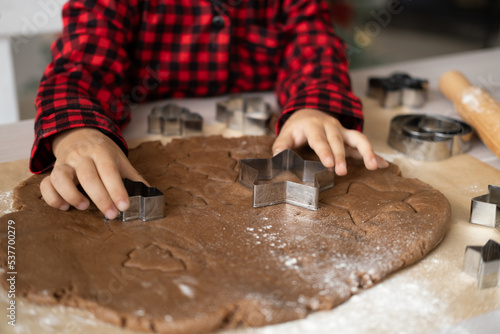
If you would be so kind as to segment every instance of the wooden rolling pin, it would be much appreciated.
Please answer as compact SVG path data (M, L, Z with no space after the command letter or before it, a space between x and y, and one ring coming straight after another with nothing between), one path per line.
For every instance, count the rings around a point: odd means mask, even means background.
M474 128L483 142L496 156L500 158L500 104L489 94L481 88L473 86L471 84L463 74L457 71L447 71L439 78L439 87L441 91L448 99L452 101L458 114L468 123Z

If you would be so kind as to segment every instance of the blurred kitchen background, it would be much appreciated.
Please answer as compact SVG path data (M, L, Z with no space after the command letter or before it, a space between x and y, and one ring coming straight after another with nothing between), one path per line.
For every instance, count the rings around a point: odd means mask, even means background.
M336 31L345 41L349 47L348 54L351 70L401 61L500 46L499 28L500 24L500 0L370 0L328 0L334 18ZM33 103L39 81L44 69L50 60L50 45L57 36L57 32L60 28L60 7L67 0L0 0L0 44L0 49L8 41L14 67L13 76L21 120L33 118L35 114ZM0 53L0 60L5 66L4 54Z

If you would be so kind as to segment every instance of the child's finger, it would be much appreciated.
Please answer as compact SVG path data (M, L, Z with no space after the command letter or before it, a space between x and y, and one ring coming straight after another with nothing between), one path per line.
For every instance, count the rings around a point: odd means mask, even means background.
M118 211L111 198L106 188L103 183L94 163L94 161L86 159L81 163L76 171L76 174L82 187L90 198L101 212L109 219L114 219L118 215Z
M289 149L293 148L294 141L293 138L292 133L283 129L280 133L275 140L273 145L272 148L273 156L274 156L287 149Z
M54 188L51 182L50 176L46 176L42 181L40 185L40 188L43 198L49 206L65 211L69 209L70 206L69 203L64 200Z
M307 135L307 141L309 145L315 152L318 156L323 165L328 168L336 166L337 162L334 157L324 129L325 128L321 127L311 131ZM342 153L338 153L339 160L342 160L343 151L342 147Z
M389 163L383 158L377 155L376 154L376 159L378 168L387 168L389 165Z
M348 145L355 149L359 152L363 159L365 165L367 169L373 170L377 168L378 164L376 158L376 156L370 143L366 136L358 131L352 130L346 130L344 133L344 137L347 145Z
M70 166L65 164L61 165L56 164L53 170L50 175L51 183L55 190L65 201L79 210L83 210L87 209L90 204L88 199L77 189L75 182L75 170Z
M330 129L326 128L326 134L328 139L328 143L334 156L335 169L336 175L343 175L347 174L347 167L345 157L346 157L346 153L343 138L335 127Z
M112 201L118 210L122 211L126 211L129 207L129 197L122 180L118 167L113 159L111 159L109 155L104 155L94 162L98 173L107 193L108 193Z
M118 169L122 178L126 178L131 180L134 181L138 181L142 182L148 186L151 186L146 179L144 179L142 175L132 166L128 159L124 156L122 157L118 163Z

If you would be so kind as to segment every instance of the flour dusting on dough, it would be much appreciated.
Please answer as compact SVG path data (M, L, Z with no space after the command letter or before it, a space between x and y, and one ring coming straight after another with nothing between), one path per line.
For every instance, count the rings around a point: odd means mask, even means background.
M15 211L13 207L13 191L11 190L12 191L1 193L0 194L0 207L2 207L2 212L6 213L10 213Z
M190 298L194 298L195 296L194 292L192 288L185 284L179 283L178 286L182 293L186 296Z

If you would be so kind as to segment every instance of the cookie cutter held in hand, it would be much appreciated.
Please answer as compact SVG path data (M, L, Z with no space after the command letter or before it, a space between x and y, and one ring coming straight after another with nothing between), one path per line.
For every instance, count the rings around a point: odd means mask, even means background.
M495 241L490 239L484 246L467 246L465 251L463 271L470 276L476 278L478 283L478 288L481 289L497 286L500 282L500 244Z
M369 86L367 94L370 97L378 99L382 107L387 108L391 108L403 105L409 107L421 107L427 101L428 85L428 80L414 78L405 73L397 72L386 78L376 77L369 78Z
M123 182L129 196L130 205L128 211L119 211L118 219L125 221L123 222L138 219L146 221L164 218L164 208L165 204L164 199L164 194L157 187L147 187L144 183L127 179L123 179Z
M269 131L268 127L272 114L269 104L265 102L263 98L259 97L244 97L235 96L223 101L219 101L216 106L216 117L217 121L226 123L226 126L231 129L240 130L247 135L266 135Z
M496 227L500 231L500 186L489 185L487 194L482 195L472 198L471 202L470 219L469 221L472 223L481 225L489 227Z
M168 104L162 107L154 107L148 116L148 133L155 134L162 134L166 136L179 136L188 137L202 134L203 122L202 116L197 113L193 113L189 109L178 106L174 104Z
M272 158L266 159L246 159L240 160L239 175L238 179L241 184L249 188L253 189L253 207L260 207L284 203L291 204L313 210L317 210L319 205L319 192L334 187L334 171L325 167L320 162L304 160L294 151L288 149L278 154ZM259 183L260 180L271 180L286 169L304 181L313 185L302 184L290 181L285 181L273 183Z

